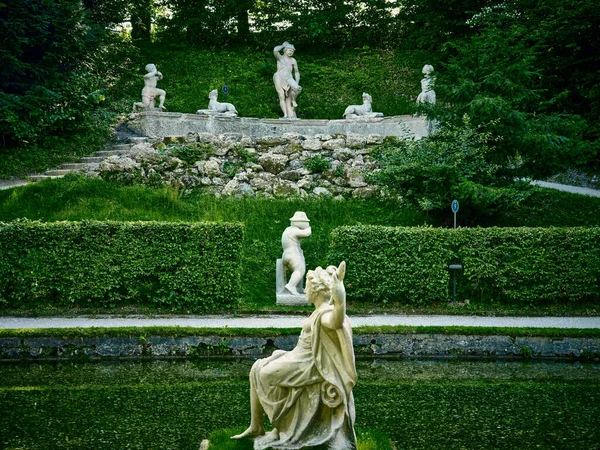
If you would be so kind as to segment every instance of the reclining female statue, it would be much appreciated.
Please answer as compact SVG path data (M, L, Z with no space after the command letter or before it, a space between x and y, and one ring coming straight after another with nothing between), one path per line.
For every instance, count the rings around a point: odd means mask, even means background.
M323 445L332 450L356 450L356 440L354 429L355 412L352 391L357 379L350 324L345 312L346 295L344 285L345 261L338 268L331 266L307 272L305 293L309 302L315 305L315 311L303 321L301 334L295 348L289 352L277 350L269 357L255 362L250 373L251 424L247 430L231 439L254 436L254 450L270 448L279 449L299 449L311 446ZM263 419L264 411L275 428L265 434Z

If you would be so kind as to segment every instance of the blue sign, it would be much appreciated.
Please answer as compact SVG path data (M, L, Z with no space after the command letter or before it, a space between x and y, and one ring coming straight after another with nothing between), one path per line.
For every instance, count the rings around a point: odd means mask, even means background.
M228 86L227 85L223 85L222 90L222 91L224 94L228 94L229 90Z
M459 204L458 200L453 200L451 204L451 206L452 212L456 214L458 212L459 208Z

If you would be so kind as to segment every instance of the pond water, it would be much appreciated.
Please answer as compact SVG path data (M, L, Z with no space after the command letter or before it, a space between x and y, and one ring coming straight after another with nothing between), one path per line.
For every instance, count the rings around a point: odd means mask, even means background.
M253 360L164 360L116 362L0 363L0 449L198 449L200 442L216 429L247 425L249 418L248 374ZM596 364L550 362L466 361L365 359L357 361L359 382L354 391L357 411L357 427L375 428L387 433L399 449L600 449L600 366Z

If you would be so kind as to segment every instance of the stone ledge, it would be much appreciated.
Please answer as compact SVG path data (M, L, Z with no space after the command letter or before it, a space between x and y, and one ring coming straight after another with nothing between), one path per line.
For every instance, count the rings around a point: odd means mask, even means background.
M281 135L287 133L296 133L308 136L319 134L347 134L352 133L360 135L377 134L383 136L392 136L408 139L418 139L428 136L430 132L430 123L426 117L408 115L359 119L311 120L263 119L256 118L211 116L192 114L161 112L141 112L132 115L128 125L130 129L143 136L147 136L156 139L161 139L167 136L184 136L190 133L210 133L216 135L227 133L238 133L251 137L258 137L270 135Z
M275 336L271 338L240 336L228 337L212 336L160 337L36 338L20 338L14 337L0 338L0 360L29 360L90 358L95 359L222 356L249 357L264 357L276 349L291 350L297 342L297 336ZM354 347L356 355L422 358L496 358L547 359L598 359L600 355L600 338L562 338L491 336L432 334L354 334Z

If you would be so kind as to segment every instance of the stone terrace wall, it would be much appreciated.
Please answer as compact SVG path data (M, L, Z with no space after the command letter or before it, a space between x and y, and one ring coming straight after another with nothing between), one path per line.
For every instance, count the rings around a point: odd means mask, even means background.
M274 349L290 350L296 345L297 336L250 337L238 336L225 338L220 336L150 337L142 339L138 337L104 337L70 338L36 337L27 338L17 337L0 338L0 360L63 359L82 358L101 359L120 358L217 356L260 357L268 356ZM447 335L437 334L354 334L354 347L356 355L375 356L461 358L572 359L597 360L600 355L600 340L596 338L564 338L488 336Z
M166 136L186 135L190 133L209 133L215 135L226 133L238 133L251 138L292 133L304 135L329 134L347 134L351 133L363 135L376 134L383 136L393 136L406 139L411 138L419 139L430 134L431 123L425 117L408 115L357 119L323 120L301 120L248 118L209 116L190 114L147 111L133 114L128 126L138 134L160 140Z
M338 135L320 134L309 136L292 133L254 138L235 133L220 134L188 132L186 136L167 136L161 142L168 145L144 143L134 146L128 155L114 156L101 163L101 177L127 182L130 178L144 184L182 186L188 189L199 189L221 196L298 197L313 197L366 198L380 194L378 187L367 183L366 175L379 169L370 155L375 146L383 142L385 137L373 134L365 136L356 134ZM179 151L186 146L204 153L195 161L185 160ZM320 164L324 170L314 168Z

